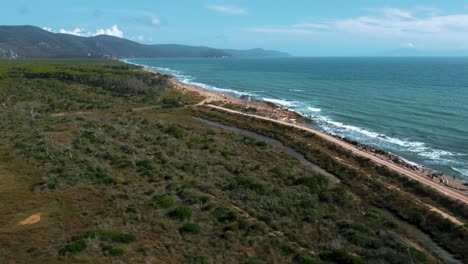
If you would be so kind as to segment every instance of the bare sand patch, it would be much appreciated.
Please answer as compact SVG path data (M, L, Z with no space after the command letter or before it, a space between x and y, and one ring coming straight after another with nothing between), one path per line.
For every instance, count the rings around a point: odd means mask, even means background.
M37 213L30 216L24 220L19 222L19 225L29 225L34 224L40 221L41 219L41 213Z

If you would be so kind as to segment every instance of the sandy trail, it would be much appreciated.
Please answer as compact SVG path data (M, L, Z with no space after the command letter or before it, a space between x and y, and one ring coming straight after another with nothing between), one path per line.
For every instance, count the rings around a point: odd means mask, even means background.
M41 213L37 213L30 216L24 220L19 222L19 225L29 225L37 223L41 220Z

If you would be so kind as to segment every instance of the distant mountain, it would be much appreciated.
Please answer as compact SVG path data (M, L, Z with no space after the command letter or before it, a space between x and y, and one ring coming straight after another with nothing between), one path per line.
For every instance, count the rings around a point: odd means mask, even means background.
M141 57L153 58L157 57L166 58L189 57L279 57L291 56L289 54L282 52L259 49L243 50L218 49L206 47L200 47L171 44L147 45L116 37L106 35L102 35L91 37L83 37L66 34L48 32L40 28L32 26L0 26L0 58L50 58L93 57L113 57L118 58Z

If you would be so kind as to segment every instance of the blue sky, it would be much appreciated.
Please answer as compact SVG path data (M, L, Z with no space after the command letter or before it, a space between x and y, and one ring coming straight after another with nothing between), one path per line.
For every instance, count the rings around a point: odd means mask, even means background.
M174 0L135 0L131 1L83 0L54 1L50 0L32 1L19 0L2 2L0 24L11 25L35 25L51 31L87 36L99 34L107 34L130 39L148 44L171 43L242 49L258 47L286 51L298 56L340 56L377 55L396 50L420 50L438 52L468 52L468 2L459 0L441 1L398 0L390 1L368 0L330 0L324 1L302 0Z

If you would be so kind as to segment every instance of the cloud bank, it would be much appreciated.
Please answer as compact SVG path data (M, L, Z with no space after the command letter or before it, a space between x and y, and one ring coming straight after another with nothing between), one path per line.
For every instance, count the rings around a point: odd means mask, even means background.
M57 31L59 33L68 34L78 36L88 37L92 36L103 35L115 36L116 37L123 38L124 34L122 30L119 29L117 25L113 25L112 27L108 28L97 29L95 32L91 32L86 30L82 28L77 28L70 30L69 30L62 28ZM56 32L50 27L44 27L41 29L43 29L50 32Z
M247 14L247 11L245 9L233 6L214 5L210 5L206 7L213 11L234 15L243 15Z
M413 10L408 10L393 8L364 9L371 13L370 15L347 18L333 19L286 25L266 26L260 26L244 28L244 31L252 32L282 34L294 34L307 35L330 32L351 34L358 35L366 35L370 37L387 38L404 37L431 38L437 38L441 39L451 37L460 37L464 34L468 43L468 17L468 13L440 15L440 11L427 8L418 7Z

